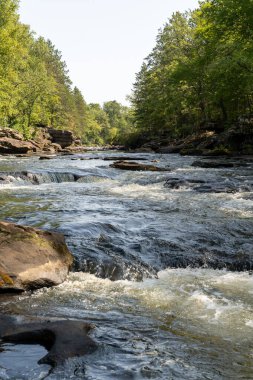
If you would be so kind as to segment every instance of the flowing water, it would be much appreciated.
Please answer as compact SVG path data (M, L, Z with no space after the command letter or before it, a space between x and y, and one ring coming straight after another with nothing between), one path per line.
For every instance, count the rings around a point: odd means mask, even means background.
M36 158L1 158L0 163L0 219L57 231L64 233L68 245L75 257L75 269L64 283L54 288L39 290L33 293L2 299L1 310L17 315L80 319L90 322L96 326L90 335L100 346L96 352L85 357L72 359L52 372L47 366L35 364L44 354L41 347L6 345L0 356L0 379L85 379L90 380L137 379L253 379L253 167L252 160L239 160L241 165L233 168L205 169L191 166L194 158L166 155L140 154L149 161L160 160L156 165L169 168L169 172L132 172L109 168L110 161L102 161L103 157L114 153L92 153L80 155L60 157L43 161Z

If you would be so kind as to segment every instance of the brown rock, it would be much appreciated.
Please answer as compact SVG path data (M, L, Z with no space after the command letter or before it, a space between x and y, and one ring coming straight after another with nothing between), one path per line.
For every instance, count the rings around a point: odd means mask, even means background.
M10 223L0 222L0 291L33 289L48 286L57 285L64 281L74 260L65 243L63 235L56 233L43 231L30 227L21 226Z
M127 157L123 156L106 156L108 157L103 157L103 160L106 161L125 161L125 160L129 161L133 161L135 160L140 161L144 161L148 160L147 158L135 156L131 156ZM95 159L99 159L99 157L95 157Z
M62 147L58 144L56 143L52 143L51 145L54 149L56 152L61 152L62 151Z
M5 153L10 154L25 154L29 152L34 152L37 150L36 149L35 145L30 142L24 141L19 140L7 137L1 137L0 140L0 153L3 154Z
M135 162L121 161L117 161L110 165L110 167L111 167L123 170L142 171L168 171L171 169L167 168L163 168L152 165L144 164L142 164Z
M52 128L47 128L47 132L48 132L51 138L52 143L55 143L61 146L61 148L65 148L72 145L74 143L75 139L72 132L70 131L63 130L59 130Z
M15 130L10 128L0 128L0 139L4 137L10 138L18 140L23 140L23 138L21 134Z

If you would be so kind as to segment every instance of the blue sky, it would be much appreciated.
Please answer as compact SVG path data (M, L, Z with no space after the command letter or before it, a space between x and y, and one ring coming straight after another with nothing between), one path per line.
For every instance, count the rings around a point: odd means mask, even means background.
M126 95L130 94L132 86L135 80L135 75L139 70L144 59L151 51L155 44L155 39L158 32L174 11L182 11L197 8L198 0L81 0L20 0L20 11L21 21L30 25L37 34L50 39L61 52L70 72L70 76L73 82L82 92L87 103L93 102L102 104L104 101L113 100L126 104Z

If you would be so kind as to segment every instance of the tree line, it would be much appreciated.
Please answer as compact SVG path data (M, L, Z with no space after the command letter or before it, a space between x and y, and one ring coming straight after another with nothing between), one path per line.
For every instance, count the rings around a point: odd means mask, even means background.
M253 0L201 0L197 9L184 13L176 12L158 33L156 44L149 56L145 59L138 75L130 98L132 106L127 108L114 100L106 102L102 106L98 104L87 104L80 90L72 84L67 67L59 51L50 41L35 35L28 26L20 22L18 12L19 0L0 0L0 126L19 129L27 139L35 133L37 125L49 125L55 128L72 130L86 144L137 144L155 138L178 138L206 128L210 125L223 129L229 126L241 116L253 114Z
M136 130L135 135L143 140L159 137L181 137L206 128L210 125L223 129L232 125L240 116L252 115L253 109L253 0L208 0L199 2L199 7L193 11L184 13L176 12L159 32L157 38L156 45L151 53L145 60L136 78L132 96L132 101Z
M31 138L36 132L36 126L49 125L54 128L71 130L82 139L83 144L112 144L123 143L132 123L132 117L131 110L115 101L106 101L102 107L98 104L87 104L81 92L77 87L73 87L66 64L63 60L61 54L50 40L46 40L42 37L36 37L28 25L21 24L18 13L19 0L0 0L0 126L14 128L22 132L25 138Z

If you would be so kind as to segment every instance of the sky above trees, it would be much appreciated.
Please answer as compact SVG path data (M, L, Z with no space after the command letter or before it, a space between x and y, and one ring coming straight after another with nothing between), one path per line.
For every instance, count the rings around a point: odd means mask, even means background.
M149 54L155 44L158 29L163 26L173 12L196 8L198 4L197 0L134 0L20 0L20 13L21 21L30 25L32 29L40 36L50 39L62 53L70 72L70 76L74 84L79 87L88 103L102 103L114 99L126 105L126 96L131 93L132 85L135 81L135 74L139 71L144 58Z

